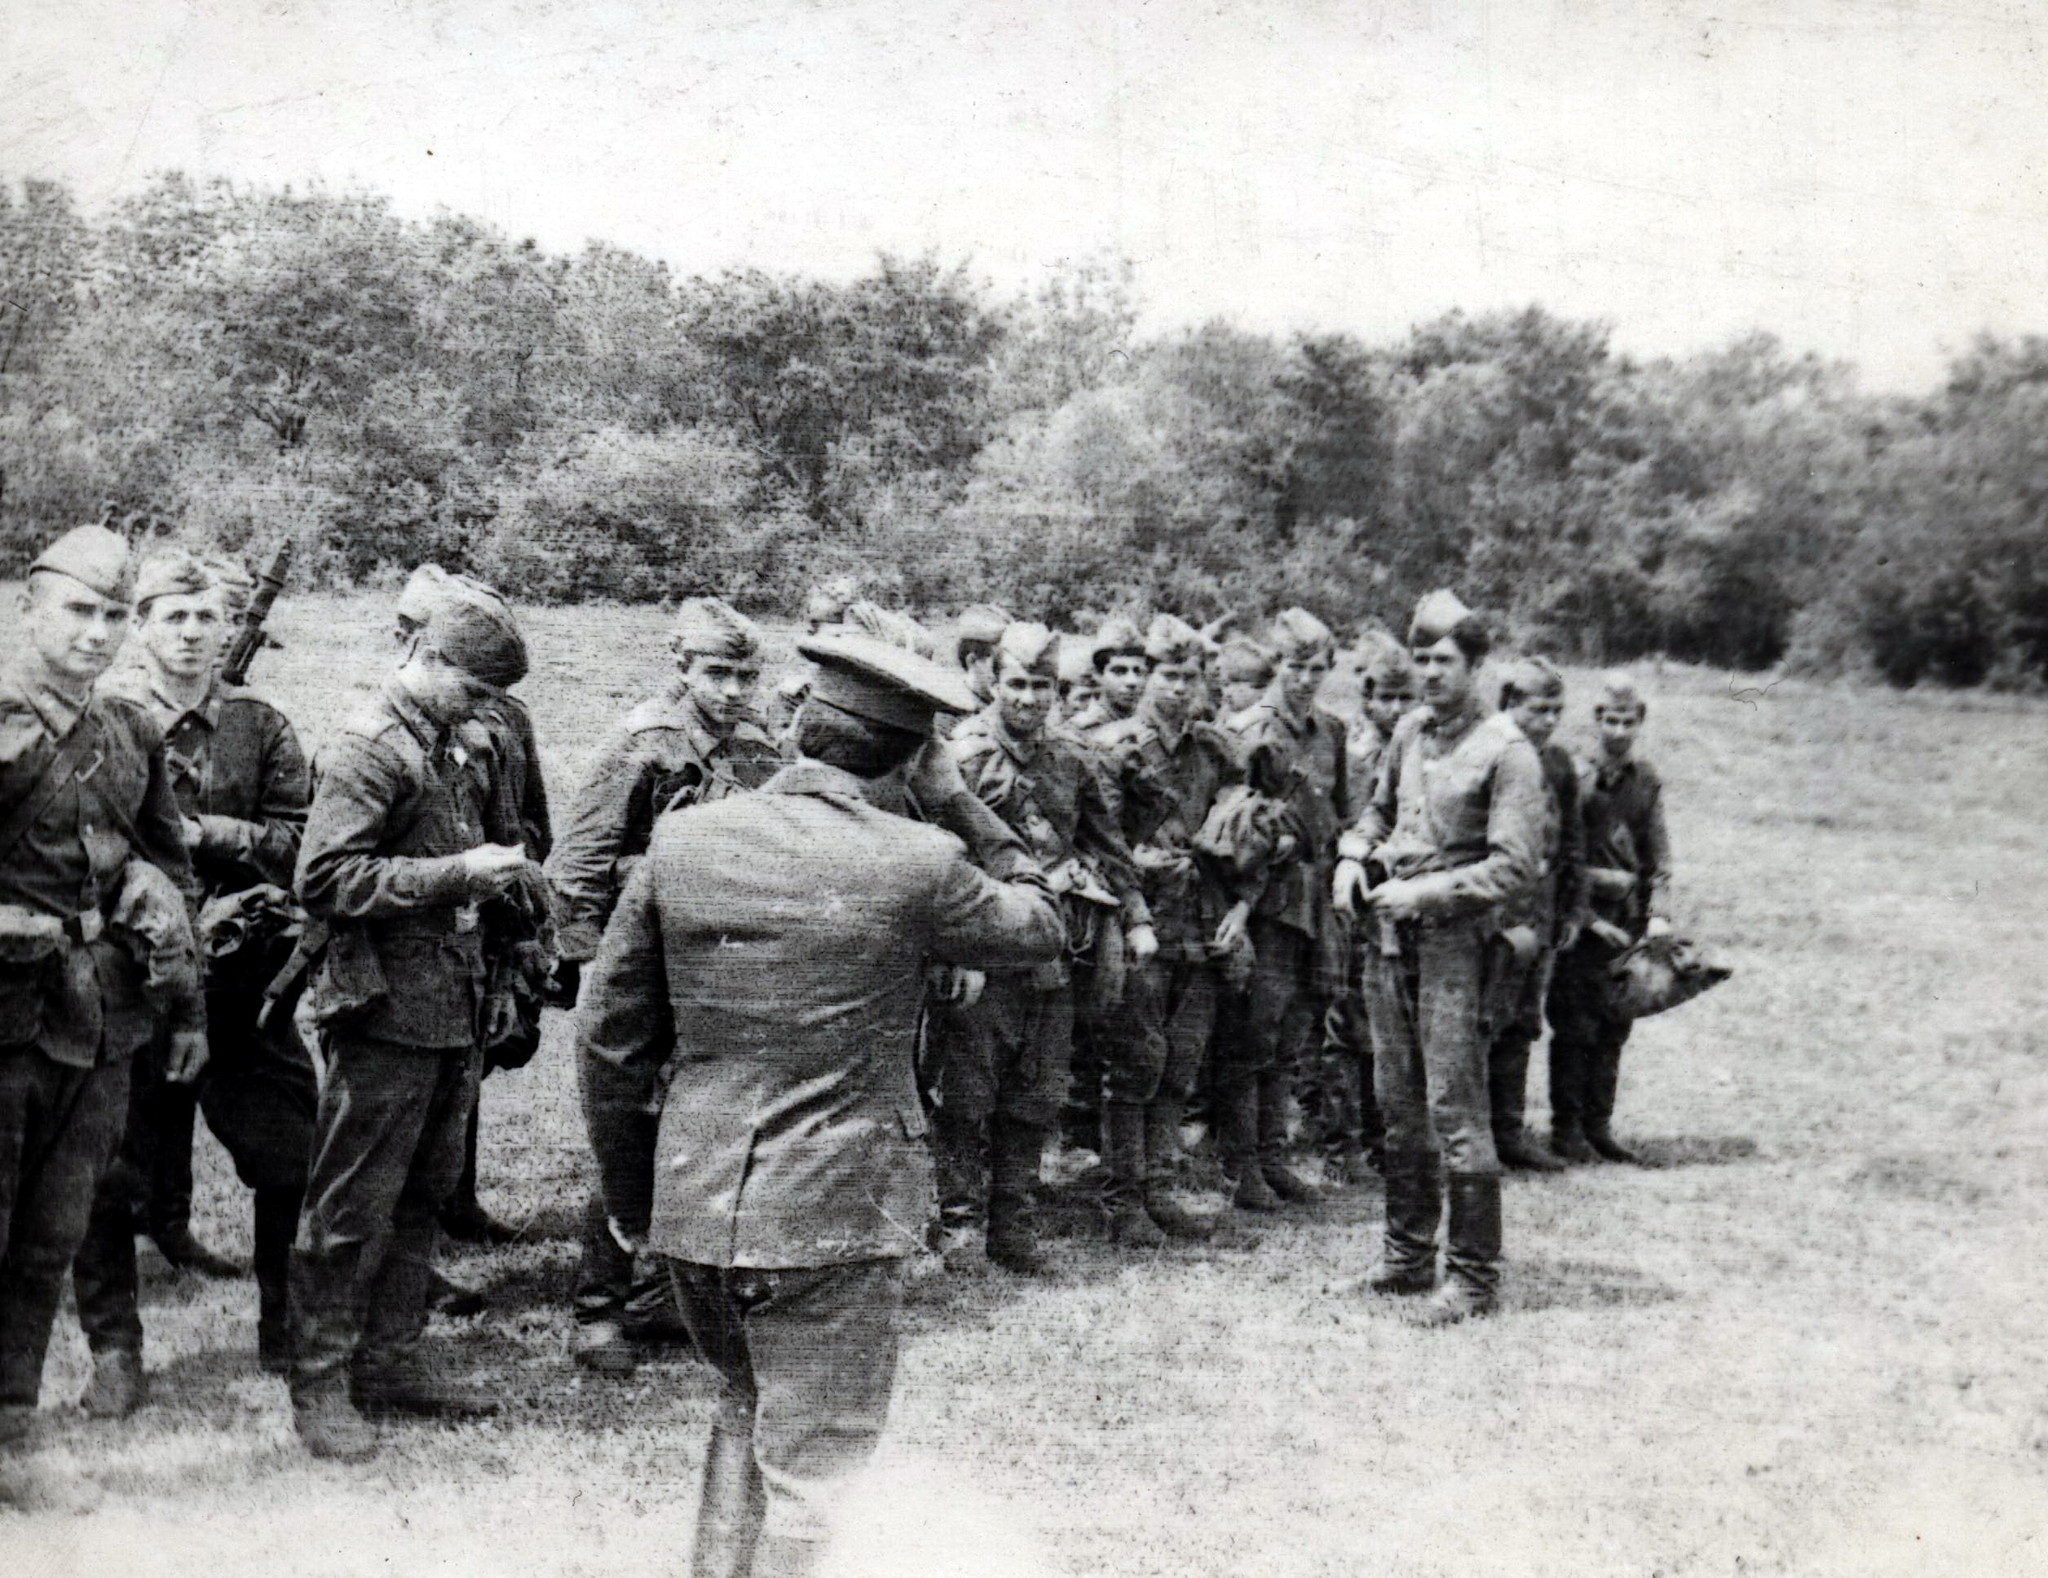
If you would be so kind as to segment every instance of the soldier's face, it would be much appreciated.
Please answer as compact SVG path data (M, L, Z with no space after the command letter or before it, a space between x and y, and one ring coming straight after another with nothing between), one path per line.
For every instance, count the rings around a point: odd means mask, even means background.
M1447 636L1432 645L1413 649L1411 656L1417 673L1422 701L1442 711L1455 710L1464 706L1471 698L1474 679L1473 666L1453 638Z
M696 654L686 660L682 672L685 687L698 704L707 720L717 726L729 728L745 717L751 708L759 685L761 670L757 662Z
M1307 712L1314 703L1331 669L1331 655L1324 650L1290 655L1282 658L1277 669L1280 692L1289 710L1297 715Z
M1550 741L1560 723L1564 707L1562 694L1521 696L1509 710L1509 715L1532 744L1540 748Z
M165 674L182 679L194 679L210 672L222 657L230 629L226 614L224 592L217 588L201 594L162 595L151 600L143 615L137 632L152 662Z
M1222 681L1219 690L1220 709L1228 715L1244 711L1256 704L1263 694L1265 685L1253 679L1227 679Z
M1618 762L1626 759L1632 751L1644 722L1644 712L1639 708L1603 706L1595 709L1595 721L1599 730L1602 750L1609 759Z
M30 647L53 676L72 685L88 685L105 673L116 655L128 630L129 610L127 603L109 598L68 576L45 570L30 576L19 605Z
M1057 697L1057 682L1052 676L1022 669L1004 659L996 668L995 701L999 716L1006 729L1020 739L1033 739L1042 733Z
M1195 664L1165 663L1153 669L1150 676L1150 693L1154 707L1167 722L1178 723L1185 720L1191 712L1202 685L1202 670Z
M1364 698L1364 709L1369 719L1382 735L1389 735L1402 717L1416 706L1418 698L1414 686L1404 679L1381 681L1375 684L1372 694Z
M1099 689L1113 709L1125 717L1134 710L1145 689L1150 670L1146 659L1140 656L1119 654L1110 658L1102 667L1099 677Z

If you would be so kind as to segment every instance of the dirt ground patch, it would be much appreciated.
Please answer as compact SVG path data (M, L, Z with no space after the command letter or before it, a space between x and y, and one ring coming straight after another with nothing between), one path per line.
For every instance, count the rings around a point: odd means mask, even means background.
M1639 1032L1625 1066L1620 1126L1667 1166L1509 1181L1507 1309L1495 1321L1415 1333L1346 1289L1369 1258L1379 1205L1370 1188L1199 1248L1130 1258L1081 1231L1056 1245L1057 1277L1031 1285L998 1273L919 1287L887 1450L840 1573L1648 1578L1653 1574L2024 1574L2048 1571L2048 1350L2039 1339L2048 1206L2048 1060L2044 1060L2048 839L2037 810L2048 773L2048 707L1783 684L1739 698L1720 674L1646 670L1652 752L1670 781L1683 919L1738 967L1733 983ZM484 1125L486 1201L528 1231L510 1250L454 1258L493 1293L487 1315L436 1329L505 1395L505 1415L482 1426L394 1430L384 1457L360 1469L316 1465L295 1447L283 1385L254 1371L252 1286L190 1283L157 1266L144 1292L155 1405L125 1427L91 1426L74 1413L85 1352L67 1311L45 1383L55 1446L105 1488L92 1514L0 1516L7 1574L200 1578L381 1574L637 1578L683 1570L707 1385L688 1363L655 1363L624 1386L581 1377L566 1364L574 1208L587 1175L561 1023L532 1068L488 1082ZM598 731L656 672L662 618L651 611L535 613L532 699L556 794L567 799ZM317 743L377 668L382 602L291 603L260 679ZM202 1224L212 1239L247 1250L246 1202L211 1139L202 1142Z

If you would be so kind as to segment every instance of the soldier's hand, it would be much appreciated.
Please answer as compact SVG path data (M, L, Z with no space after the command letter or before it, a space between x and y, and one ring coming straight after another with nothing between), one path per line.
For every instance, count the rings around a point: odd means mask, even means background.
M1360 898L1367 894L1369 881L1363 864L1355 859L1343 858L1337 863L1333 879L1333 903L1338 912L1347 916L1355 914Z
M166 1054L165 1079L172 1084L189 1084L196 1080L208 1061L209 1049L205 1030L187 1029L172 1032Z
M1246 935L1251 908L1250 901L1241 900L1233 904L1220 922L1212 940L1212 951L1219 955L1229 954L1237 948Z
M920 748L909 764L904 783L914 799L928 816L959 796L969 792L959 767L944 742L934 739Z
M1393 879L1372 890L1366 899L1375 912L1396 921L1412 919L1417 915L1418 886L1411 879Z
M1656 939L1670 934L1673 928L1669 920L1661 916L1652 916L1648 921L1645 933L1646 939Z
M474 889L484 894L498 894L509 888L529 861L524 849L519 845L485 844L465 851L459 857Z
M543 989L542 1000L546 1005L564 1009L572 1009L576 1006L580 990L580 961L562 959L556 961Z
M1593 935L1614 948L1625 949L1631 946L1631 939L1623 928L1603 919L1595 919L1589 924L1589 929Z
M1155 957L1160 949L1155 930L1150 924L1131 927L1126 934L1126 946L1128 958L1133 963L1142 965Z

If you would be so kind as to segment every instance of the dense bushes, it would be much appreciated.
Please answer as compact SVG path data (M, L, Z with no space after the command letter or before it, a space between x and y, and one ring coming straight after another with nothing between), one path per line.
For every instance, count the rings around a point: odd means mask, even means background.
M372 197L251 190L166 176L92 221L46 182L0 193L0 570L60 527L104 511L149 511L236 548L294 535L309 577L363 581L431 556L538 600L662 599L714 588L757 610L792 606L812 579L854 570L884 595L938 611L987 596L1059 621L1126 604L1169 604L1196 618L1303 602L1342 626L1389 618L1431 585L1454 584L1534 645L1596 661L1658 651L1710 664L1874 673L1894 682L2039 684L2048 657L2048 341L1983 342L1926 401L1861 397L1845 372L1756 336L1708 355L1641 363L1612 354L1605 327L1526 312L1440 318L1385 346L1333 334L1281 340L1219 323L1144 339L1127 267L1063 265L1028 297L1003 302L961 269L892 257L845 284L748 271L678 282L657 264L599 244L560 258L458 216L411 223Z

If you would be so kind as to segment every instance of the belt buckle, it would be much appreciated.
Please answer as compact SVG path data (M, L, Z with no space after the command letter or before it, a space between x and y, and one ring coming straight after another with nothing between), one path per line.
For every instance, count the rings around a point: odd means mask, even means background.
M476 930L480 921L480 905L473 901L459 906L454 913L453 929L456 934L466 934Z

